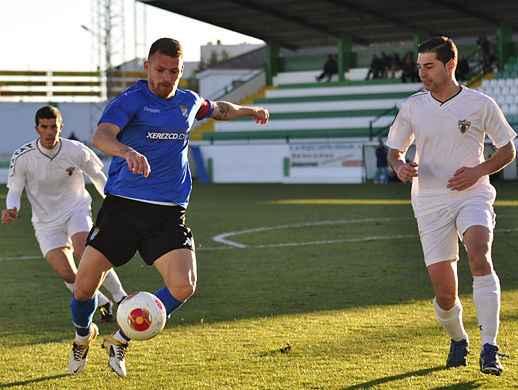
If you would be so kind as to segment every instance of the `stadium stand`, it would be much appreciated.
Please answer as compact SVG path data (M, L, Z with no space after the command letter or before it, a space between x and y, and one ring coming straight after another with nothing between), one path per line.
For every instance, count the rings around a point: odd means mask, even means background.
M518 57L511 57L500 72L499 70L494 79L484 80L480 86L480 90L485 93L494 98L496 102L500 105L509 122L514 125L518 125Z
M376 123L377 128L387 127L393 120L395 108L403 99L422 87L419 83L408 84L396 83L390 83L386 79L384 83L374 83L369 81L352 83L348 85L327 87L317 83L299 84L295 87L289 83L267 91L265 98L257 99L253 104L259 104L269 109L271 114L271 122L263 129L258 129L253 122L246 121L224 122L215 123L215 133L205 133L204 139L213 141L225 140L297 138L332 137L358 137L368 139L370 122L379 117ZM289 79L290 71L282 74L284 79ZM297 80L299 75L295 74L293 79Z

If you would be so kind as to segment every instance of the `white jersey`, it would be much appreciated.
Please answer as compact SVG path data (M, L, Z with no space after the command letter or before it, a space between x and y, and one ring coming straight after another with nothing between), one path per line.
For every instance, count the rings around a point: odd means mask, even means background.
M83 172L89 176L98 190L102 190L106 182L106 177L103 172L103 164L93 151L80 142L66 139L61 139L54 154L49 156L36 139L14 151L11 161L7 185L10 191L20 194L25 189L32 208L32 221L35 228L51 228L65 223L74 209L83 208L91 209L91 197L86 189Z
M458 94L442 103L435 99L429 91L418 92L410 97L403 103L397 116L390 129L387 144L391 148L405 152L415 139L416 151L415 161L418 165L418 177L413 178L412 187L412 202L416 216L434 211L452 197L461 196L472 191L494 191L487 176L481 177L477 183L465 191L458 192L447 188L448 181L460 167L475 167L484 161L483 153L486 134L498 149L514 139L516 134L493 99L484 94L463 86Z

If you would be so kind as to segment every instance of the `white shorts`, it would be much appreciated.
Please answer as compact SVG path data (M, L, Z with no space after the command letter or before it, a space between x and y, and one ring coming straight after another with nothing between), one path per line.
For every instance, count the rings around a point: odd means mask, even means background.
M495 214L493 208L494 198L494 194L477 194L464 199L457 199L452 201L439 211L422 216L417 217L418 228L426 266L443 261L450 260L458 261L459 257L459 250L458 239L462 241L463 235L469 227L478 225L487 227L492 234L495 224Z
M93 225L91 216L88 208L73 210L69 219L65 221L62 225L50 227L52 228L39 227L35 229L35 235L44 258L50 250L62 247L72 247L71 236L80 232L89 232Z

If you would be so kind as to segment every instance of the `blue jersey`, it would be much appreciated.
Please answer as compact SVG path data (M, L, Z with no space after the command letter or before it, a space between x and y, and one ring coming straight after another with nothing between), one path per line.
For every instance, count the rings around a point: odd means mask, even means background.
M109 194L145 201L179 205L187 208L192 186L192 181L188 163L188 154L189 132L195 120L211 116L212 108L211 104L193 91L177 89L175 95L166 100L150 92L146 80L140 80L108 104L98 123L111 123L122 129L116 137L119 141L147 157L151 170L149 177L130 173L125 159L114 156L109 169L109 175L105 190Z

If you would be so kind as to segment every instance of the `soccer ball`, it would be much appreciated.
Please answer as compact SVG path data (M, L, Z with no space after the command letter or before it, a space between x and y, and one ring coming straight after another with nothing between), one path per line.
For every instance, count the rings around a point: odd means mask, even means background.
M140 340L145 340L150 339L160 333L164 327L166 322L167 316L165 308L163 304L158 297L148 292L141 291L130 295L121 302L117 310L117 322L122 331L131 339Z

